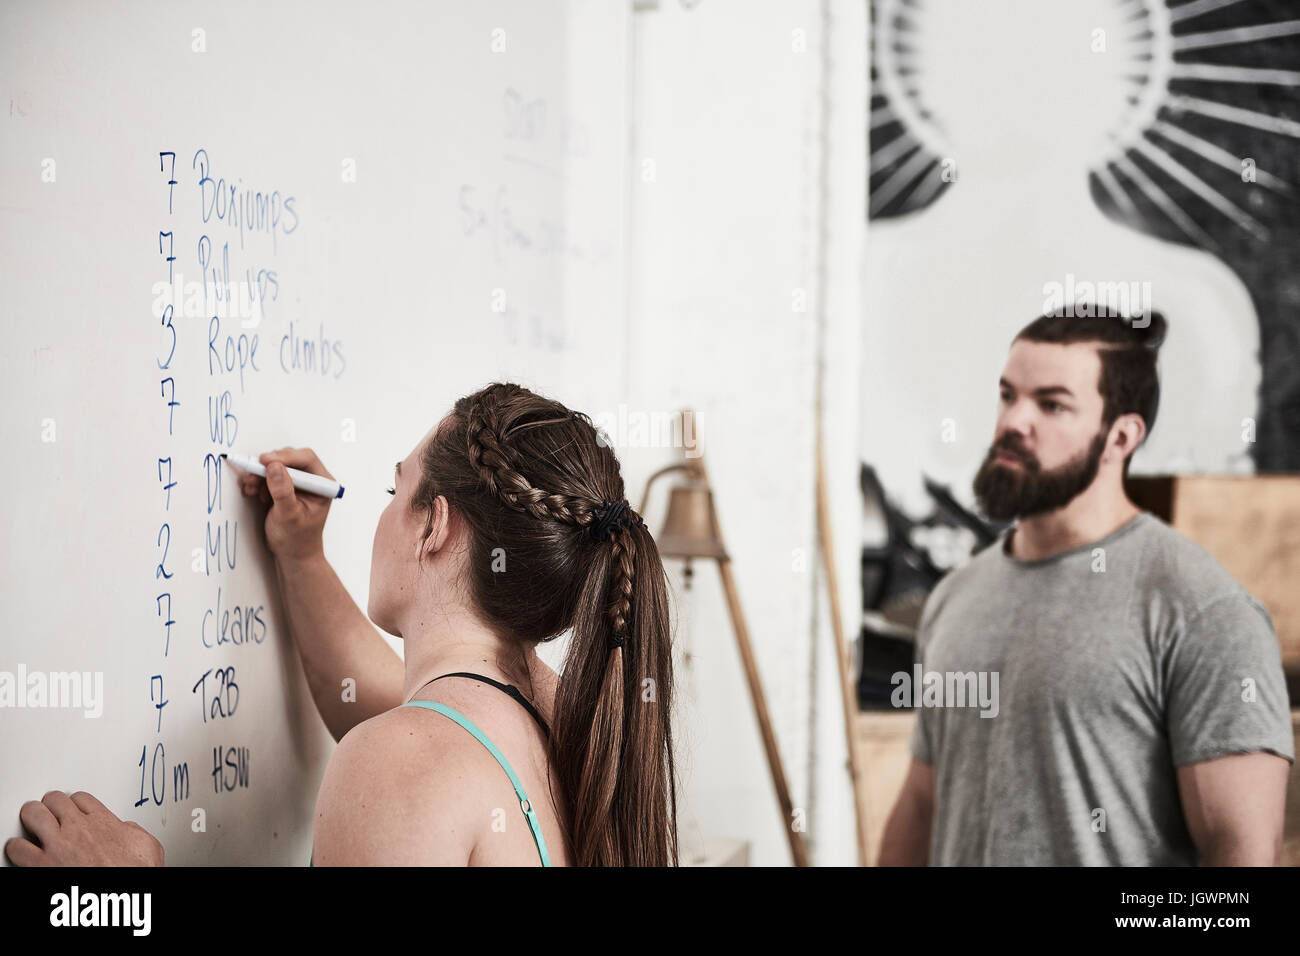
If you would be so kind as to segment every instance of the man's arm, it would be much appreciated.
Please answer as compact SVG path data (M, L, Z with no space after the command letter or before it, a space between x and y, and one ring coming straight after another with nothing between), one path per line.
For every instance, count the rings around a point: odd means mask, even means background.
M925 866L928 860L934 801L934 767L913 758L898 799L885 826L878 866Z
M50 791L39 801L28 801L20 808L19 819L30 838L13 838L5 842L4 853L16 866L164 866L164 850L162 844L135 822L122 820L91 794L80 790L69 795L61 791Z
M1203 866L1247 865L1252 866L1273 866L1279 864L1283 836L1286 788L1290 765L1286 759L1269 752L1236 754L1178 767L1177 774L1184 815Z
M1286 782L1294 755L1293 727L1278 640L1266 607L1239 588L1214 599L1191 615L1184 627L1175 632L1161 661L1167 690L1166 718L1172 762L1176 769L1185 820L1203 865L1274 865L1279 857L1284 822Z

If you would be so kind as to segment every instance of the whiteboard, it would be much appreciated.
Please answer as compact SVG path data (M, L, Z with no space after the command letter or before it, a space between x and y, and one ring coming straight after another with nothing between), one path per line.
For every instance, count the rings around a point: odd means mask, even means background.
M326 555L364 611L372 536L394 465L460 396L492 380L510 378L592 413L623 400L628 17L624 4L568 0L434 3L27 3L0 7L0 70L8 96L0 156L0 296L7 343L0 355L3 448L5 623L0 668L0 810L7 836L19 835L18 806L52 789L89 791L163 840L168 864L306 864L317 788L333 745L309 695L280 603L257 507L244 501L213 455L311 445L347 489L325 528Z

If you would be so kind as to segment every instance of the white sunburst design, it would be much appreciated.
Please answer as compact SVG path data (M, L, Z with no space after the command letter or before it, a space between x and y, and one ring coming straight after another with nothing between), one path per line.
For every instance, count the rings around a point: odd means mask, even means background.
M872 149L869 159L869 176L873 176L901 160L906 160L870 193L870 213L874 214L885 208L918 180L923 180L906 199L908 207L919 208L928 203L944 184L943 178L935 173L942 160L953 155L953 150L943 133L930 119L921 101L918 89L904 78L920 71L916 15L920 5L914 0L876 0L873 53L874 77L872 95L885 99L885 104L871 112L868 125L871 132L896 121L901 127L899 134L878 149Z
M872 335L864 362L864 402L885 406L910 388L915 400L864 427L865 447L913 449L911 459L879 463L886 481L908 484L918 468L947 482L964 482L964 464L982 452L983 411L968 407L977 373L1005 361L1005 342L1048 298L1046 290L1077 280L1075 300L1136 288L1139 306L1159 309L1171 322L1161 354L1163 418L1141 451L1140 471L1227 473L1248 471L1254 461L1285 458L1295 428L1277 424L1287 409L1290 370L1277 366L1294 334L1293 289L1281 236L1291 237L1290 215L1300 188L1292 147L1300 136L1294 56L1300 24L1263 0L1068 0L872 0L869 215L873 221L864 258L864 316ZM970 426L956 442L942 442L926 430L956 410L969 416ZM1271 416L1268 446L1244 447L1243 420ZM925 390L914 389L918 366L880 356L929 356ZM936 173L950 158L959 175L950 184ZM1247 157L1255 164L1253 182L1241 173Z
M1114 151L1091 169L1107 195L1126 216L1136 220L1139 214L1124 182L1140 193L1199 247L1213 248L1219 245L1197 222L1191 210L1184 208L1150 175L1133 161L1134 152L1211 208L1260 241L1269 238L1267 227L1178 159L1179 150L1239 175L1243 158L1179 125L1176 119L1189 113L1278 135L1300 138L1300 123L1205 98L1172 92L1170 80L1300 87L1300 72L1175 60L1175 54L1247 44L1300 34L1300 19L1173 35L1173 26L1237 4L1243 0L1198 0L1169 8L1158 0L1129 0L1141 8L1134 18L1144 24L1151 37L1151 71L1140 106L1125 129L1114 137ZM1262 168L1255 171L1255 183L1280 194L1292 194L1292 185Z
M870 214L874 216L890 210L906 212L925 207L955 175L958 156L969 153L971 129L969 107L959 107L953 92L967 81L963 70L989 75L970 54L1012 62L1038 50L1033 69L1060 86L1062 63L1072 77L1062 85L1074 94L1081 83L1097 91L1084 102L1092 122L1099 112L1110 134L1076 144L1087 158L1085 167L1103 162L1116 140L1135 140L1156 115L1161 97L1152 86L1163 85L1160 64L1171 59L1167 42L1168 30L1137 28L1127 20L1146 16L1141 0L1091 0L1068 8L1069 16L1026 47L994 26L1009 12L1004 1L997 10L963 0L873 0L873 107L868 121L872 136ZM1021 90L1007 88L997 104L1003 117L1018 115ZM1111 50L1103 57L1088 54L1089 29L1105 34ZM1014 17L1022 27L1034 15L1033 4L1020 3ZM969 44L952 40L972 32Z
M1201 248L1216 248L1219 243L1197 221L1198 210L1183 207L1158 180L1166 177L1258 241L1269 238L1264 224L1188 167L1182 158L1190 155L1237 175L1241 172L1242 157L1180 124L1179 119L1191 113L1228 125L1300 140L1300 122L1171 89L1171 82L1189 83L1300 86L1300 70L1196 62L1188 54L1300 35L1300 19L1174 34L1174 27L1240 4L1246 0L1197 0L1173 6L1159 0L1113 0L1110 10L1123 30L1112 30L1113 57L1130 87L1127 108L1117 112L1106 146L1088 164L1105 194L1130 222L1141 218L1133 196L1140 195ZM933 115L925 89L926 16L945 16L954 9L934 0L873 0L873 98L884 102L869 113L869 128L874 139L868 177L888 172L871 187L869 213L874 217L889 208L907 212L925 207L945 185L940 164L958 151L940 120ZM1256 169L1255 183L1281 195L1293 195L1294 186L1270 170ZM880 134L895 123L899 131L891 139ZM1134 161L1139 155L1152 167L1149 171Z

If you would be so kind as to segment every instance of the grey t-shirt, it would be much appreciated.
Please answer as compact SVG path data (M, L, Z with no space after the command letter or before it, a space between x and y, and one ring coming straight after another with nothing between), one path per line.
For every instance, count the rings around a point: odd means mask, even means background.
M935 767L935 801L929 860L934 865L1196 865L1198 855L1183 816L1175 768L1233 753L1270 751L1294 762L1292 727L1278 641L1268 612L1208 552L1146 511L1098 542L1039 560L1025 562L1006 553L1010 532L939 582L926 602L917 633L917 661L924 674L985 673L985 690L997 689L996 706L926 706L919 693L911 755Z

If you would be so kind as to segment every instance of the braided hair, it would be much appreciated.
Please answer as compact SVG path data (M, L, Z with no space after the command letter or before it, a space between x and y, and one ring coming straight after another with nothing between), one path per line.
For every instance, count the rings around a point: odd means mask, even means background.
M611 629L610 646L621 647L627 637L627 626L635 577L636 542L619 532L630 526L644 527L644 521L632 511L625 499L594 499L550 493L536 487L515 468L510 446L501 438L506 431L499 420L501 409L509 405L504 399L527 391L516 385L495 384L482 391L468 407L466 441L468 460L489 493L496 495L505 507L527 514L540 521L551 521L587 530L594 542L613 541L615 574L612 584L608 615ZM548 420L517 423L512 430L581 420L595 432L589 418L581 413L568 412L567 416ZM605 446L604 450L611 460L614 454Z
M423 472L411 506L427 512L430 531L435 499L442 495L468 530L467 589L478 614L503 638L536 644L572 632L556 698L551 737L552 763L564 793L572 844L579 865L667 865L677 863L675 778L670 723L672 676L666 577L652 535L627 503L618 460L587 416L513 383L495 383L459 400L433 434L421 457Z

